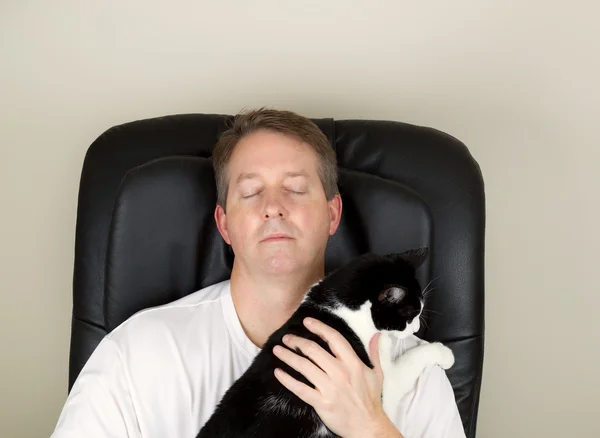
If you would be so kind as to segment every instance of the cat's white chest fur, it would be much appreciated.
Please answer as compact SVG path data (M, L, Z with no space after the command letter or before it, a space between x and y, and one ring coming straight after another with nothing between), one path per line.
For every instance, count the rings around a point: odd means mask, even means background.
M384 376L383 393L383 408L388 416L393 417L401 398L414 388L417 380L425 368L432 365L438 365L445 369L449 369L454 363L454 355L449 348L438 342L431 343L421 340L417 346L410 349L397 357L393 357L394 347L394 338L400 339L415 333L419 328L419 315L404 331L383 331L379 339L379 351L380 361ZM344 307L340 307L332 312L347 322L350 327L358 336L369 353L369 342L377 331L371 316L371 303L367 302L358 310L354 311Z

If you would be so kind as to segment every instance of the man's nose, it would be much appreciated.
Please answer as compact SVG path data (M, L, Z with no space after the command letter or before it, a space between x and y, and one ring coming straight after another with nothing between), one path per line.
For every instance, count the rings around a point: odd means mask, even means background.
M268 194L264 199L263 213L265 219L284 218L287 214L287 212L282 201L281 197L276 194Z

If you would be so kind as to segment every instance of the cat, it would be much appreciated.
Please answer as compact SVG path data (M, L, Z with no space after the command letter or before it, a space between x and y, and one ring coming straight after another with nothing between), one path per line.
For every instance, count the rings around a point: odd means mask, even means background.
M428 254L427 247L400 253L378 255L367 253L354 259L346 265L330 273L309 289L299 307L286 323L271 335L260 352L246 371L226 392L208 421L202 427L196 438L287 437L337 437L320 419L314 409L285 388L274 376L274 369L279 368L313 388L309 381L274 355L272 350L275 345L283 346L282 337L288 333L315 341L331 354L326 342L305 328L303 321L305 317L315 318L336 329L349 341L359 358L369 367L373 367L367 352L370 339L378 331L382 332L379 341L379 352L384 378L382 406L390 418L402 396L411 390L423 369L429 365L439 365L444 369L450 368L454 362L452 351L441 343L419 340L419 345L396 358L392 357L394 338L400 339L417 332L420 327L420 316L424 306L423 293L415 274L416 269L424 262Z

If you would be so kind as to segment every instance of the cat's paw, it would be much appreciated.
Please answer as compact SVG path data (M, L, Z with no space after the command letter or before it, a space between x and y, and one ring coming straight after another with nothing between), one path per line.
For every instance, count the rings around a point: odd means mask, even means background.
M451 349L439 342L433 342L426 347L430 350L429 353L430 353L432 362L440 366L444 369L450 369L454 364L455 360L454 355Z

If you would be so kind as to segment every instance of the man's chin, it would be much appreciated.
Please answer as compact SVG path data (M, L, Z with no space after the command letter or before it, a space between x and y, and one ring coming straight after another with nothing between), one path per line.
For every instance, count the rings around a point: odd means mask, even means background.
M274 274L288 274L293 273L298 270L299 264L296 260L288 257L275 256L273 257L269 257L266 262L266 269Z

